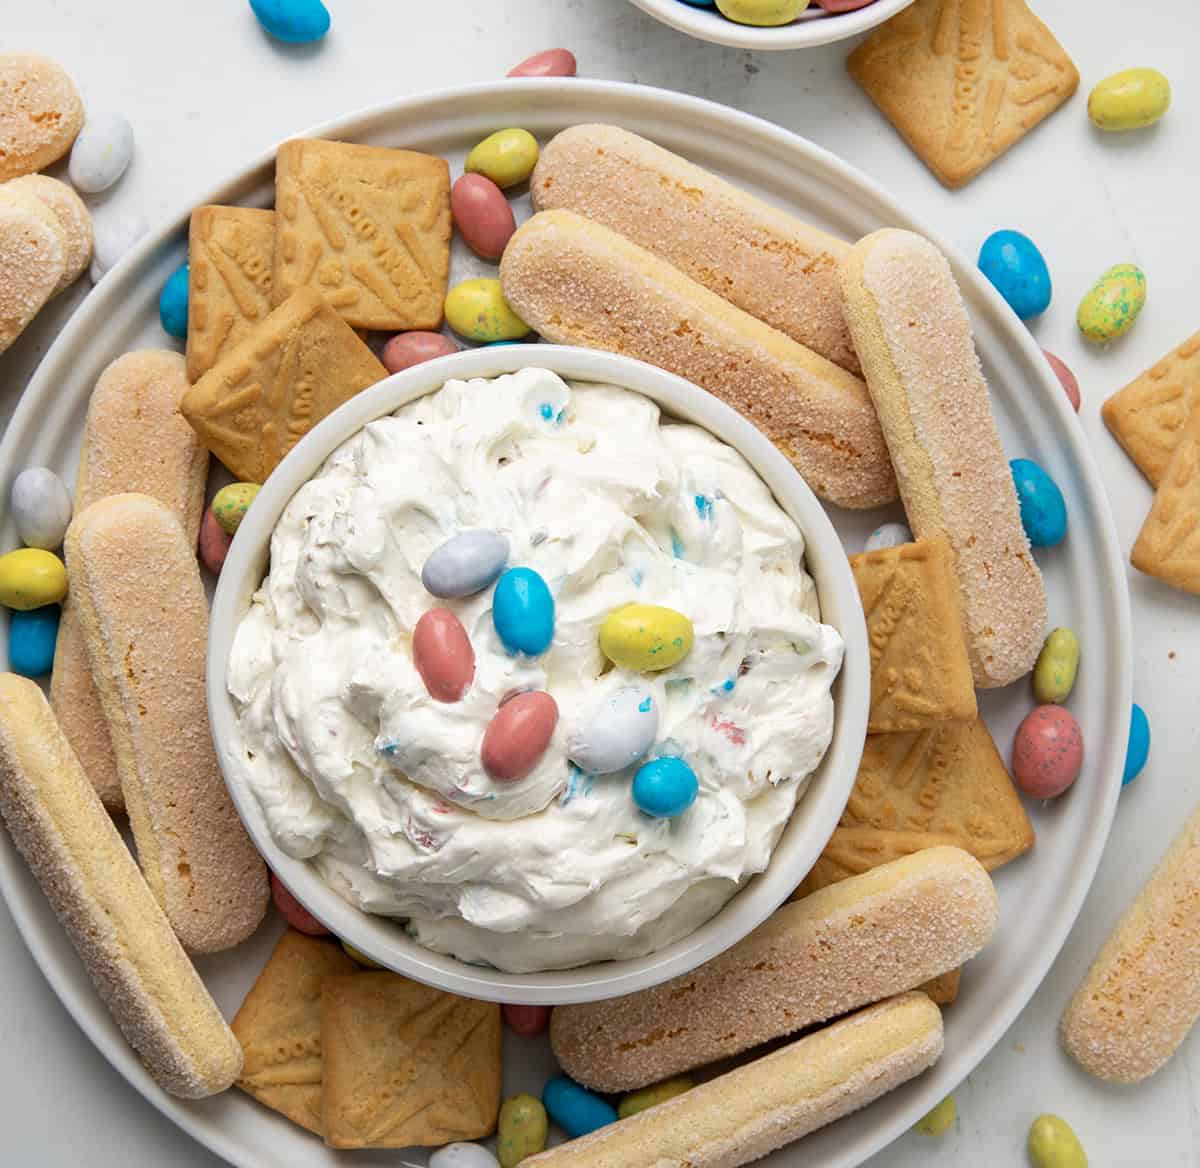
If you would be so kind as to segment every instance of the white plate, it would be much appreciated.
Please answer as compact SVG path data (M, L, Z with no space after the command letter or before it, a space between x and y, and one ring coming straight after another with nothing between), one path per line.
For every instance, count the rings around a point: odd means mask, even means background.
M946 1054L935 1069L869 1108L775 1155L770 1165L851 1168L892 1140L959 1083L995 1044L1037 988L1066 938L1099 862L1119 793L1131 699L1130 618L1124 568L1102 484L1065 396L1030 335L977 270L864 176L808 142L766 122L705 101L643 86L576 80L496 82L414 98L323 125L317 134L441 153L457 169L470 146L498 126L523 125L543 140L566 125L587 121L611 122L645 135L832 232L852 239L886 223L921 230L948 252L968 303L1008 455L1033 457L1053 475L1066 497L1072 526L1063 546L1037 554L1047 580L1051 623L1074 627L1084 647L1084 664L1070 704L1088 744L1084 772L1068 796L1030 809L1039 838L1034 851L998 873L1002 919L994 942L964 972L960 1000L946 1012ZM14 475L26 465L50 465L72 480L88 394L106 363L132 348L171 345L157 323L157 297L163 282L186 255L186 212L144 240L102 283L65 328L29 385L0 448L0 487L5 499ZM337 1153L236 1091L193 1104L166 1097L144 1072L105 1010L27 869L4 832L0 832L0 886L25 941L63 1003L112 1064L161 1111L219 1155L244 1168L315 1168L338 1164L397 1165L395 1152ZM231 1016L266 959L279 929L274 924L234 952L202 960L198 966L220 1005ZM505 1091L538 1091L553 1063L540 1041L508 1038ZM981 696L981 706L1005 756L1015 727L1033 703L1026 684ZM272 159L266 156L228 183L194 202L267 204L272 196ZM866 513L830 512L849 550L857 551L872 527L901 513L887 510ZM454 279L483 269L455 242ZM17 546L11 518L3 517L0 548Z

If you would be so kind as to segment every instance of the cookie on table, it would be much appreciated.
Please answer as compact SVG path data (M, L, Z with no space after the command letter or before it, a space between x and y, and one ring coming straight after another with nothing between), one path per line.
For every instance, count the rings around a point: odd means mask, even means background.
M31 174L16 178L5 184L4 189L32 195L43 203L55 214L63 231L66 245L65 268L56 291L62 291L76 280L86 269L91 259L93 247L93 232L91 216L86 206L71 186L47 175Z
M410 151L299 138L282 144L276 158L276 224L273 299L278 305L299 288L315 288L352 326L392 331L437 329L441 324L449 270L451 230L449 167L443 159Z
M83 124L83 107L78 91L68 75L52 60L35 53L0 52L0 182L44 169L67 153Z
M12 345L49 299L58 291L67 267L67 243L65 234L57 217L46 205L32 195L11 190L6 186L0 186L0 279L0 354Z
M847 70L941 182L951 188L961 187L1066 101L1078 88L1079 74L1059 42L1022 0L919 0L880 26L847 57Z

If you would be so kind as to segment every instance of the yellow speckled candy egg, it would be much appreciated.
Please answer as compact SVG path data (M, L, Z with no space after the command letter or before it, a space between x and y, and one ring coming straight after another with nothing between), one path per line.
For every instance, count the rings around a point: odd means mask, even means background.
M1118 72L1104 79L1093 88L1088 98L1088 116L1099 129L1107 131L1125 131L1147 127L1160 119L1168 109L1171 99L1170 83L1163 74L1153 68L1134 68Z
M794 20L808 8L809 0L716 0L718 8L723 15L736 23L763 27L784 25Z
M515 313L504 298L499 280L494 278L475 278L463 281L450 290L445 300L445 317L451 328L457 333L469 339L485 343L518 339L527 335L531 330Z
M0 605L16 610L27 611L60 602L66 595L68 582L65 565L59 557L48 551L35 548L22 548L0 556Z
M1100 276L1080 302L1077 314L1077 323L1080 330L1089 340L1100 343L1108 342L1125 334L1133 325L1145 305L1146 297L1146 280L1143 272L1134 264L1125 263L1112 266Z
M465 172L480 174L488 178L502 189L517 185L528 180L538 160L538 146L535 138L525 129L509 128L497 131L479 142L469 153L464 166Z
M669 607L641 604L630 604L609 613L601 625L599 637L600 647L605 656L617 666L636 671L658 671L672 667L682 660L692 648L694 637L693 625L688 617Z
M222 488L213 499L212 508L215 517L222 530L231 535L235 534L247 511L261 489L260 485L251 483L233 483Z

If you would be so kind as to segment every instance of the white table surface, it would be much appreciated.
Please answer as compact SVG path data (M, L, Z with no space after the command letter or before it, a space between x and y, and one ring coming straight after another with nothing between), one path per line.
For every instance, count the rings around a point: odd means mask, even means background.
M721 101L780 123L832 150L894 190L970 255L996 227L1018 227L1040 243L1055 282L1055 300L1033 331L1077 372L1084 396L1081 418L1110 489L1123 548L1130 548L1150 502L1150 490L1101 425L1101 401L1200 326L1197 286L1196 208L1200 205L1200 82L1193 66L1200 16L1195 0L1156 0L1153 21L1139 23L1124 0L1033 0L1081 69L1081 90L1071 102L962 192L948 192L932 178L844 73L845 44L786 54L753 54L693 42L647 18L624 0L494 0L488 4L436 4L407 0L329 0L334 30L322 46L283 50L263 37L244 0L109 0L13 0L5 8L0 47L49 53L75 77L89 110L122 110L134 124L138 150L131 170L109 194L92 200L96 219L127 209L155 223L181 209L276 140L354 108L433 88L495 78L529 53L562 44L576 51L583 75L663 86ZM1096 1166L1147 1165L1200 1168L1200 1033L1152 1081L1133 1088L1108 1089L1079 1072L1058 1047L1054 1030L1064 1005L1108 931L1200 794L1200 601L1130 572L1135 632L1135 696L1148 712L1155 741L1147 771L1123 795L1106 855L1079 923L1045 984L994 1052L957 1092L959 1124L939 1141L910 1133L872 1160L871 1168L1020 1165L1027 1124L1040 1111L1058 1112L1073 1124ZM0 1087L1 1161L22 1166L162 1164L214 1168L219 1162L146 1104L91 1047L46 985L0 904ZM1130 136L1102 136L1086 121L1086 90L1109 72L1142 63L1163 69L1175 87L1174 107L1162 125ZM1096 273L1124 259L1140 263L1148 276L1149 304L1132 334L1106 351L1087 348L1073 325L1074 307ZM0 423L7 420L30 374L88 282L50 306L0 363Z

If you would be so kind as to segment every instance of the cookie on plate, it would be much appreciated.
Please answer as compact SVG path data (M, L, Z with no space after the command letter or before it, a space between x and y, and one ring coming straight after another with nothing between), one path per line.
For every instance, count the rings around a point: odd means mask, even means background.
M49 299L56 293L67 270L67 238L56 215L42 202L32 195L9 189L7 185L0 186L0 256L4 257L0 270L0 354L12 345Z
M55 292L63 291L85 271L91 259L93 248L93 230L91 216L84 202L68 184L46 175L30 174L12 180L4 186L5 190L30 194L46 205L56 216L63 231L66 247L65 268Z

